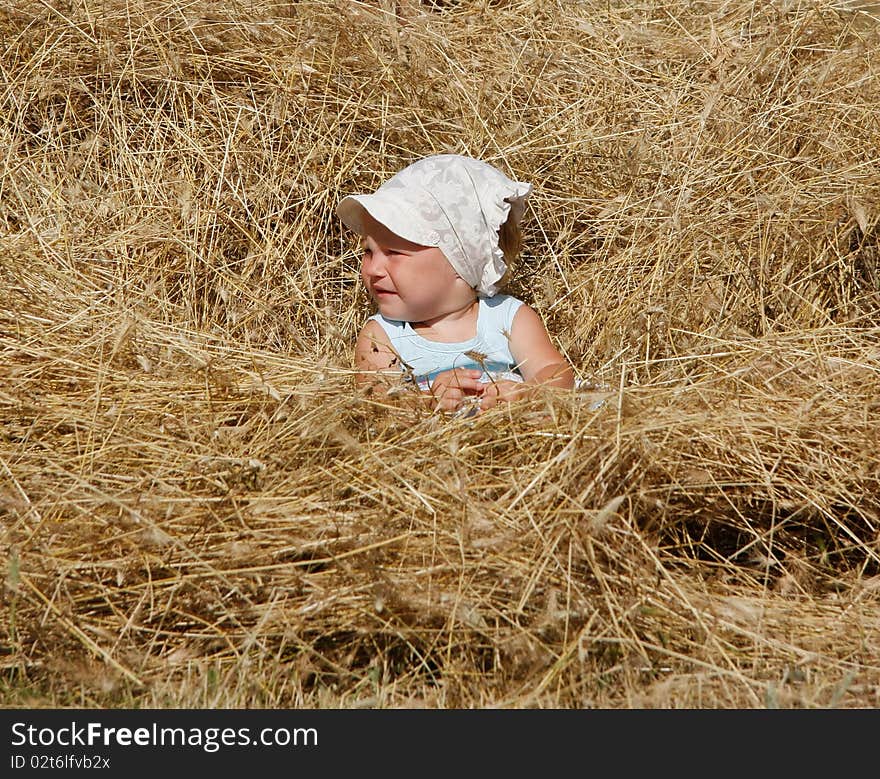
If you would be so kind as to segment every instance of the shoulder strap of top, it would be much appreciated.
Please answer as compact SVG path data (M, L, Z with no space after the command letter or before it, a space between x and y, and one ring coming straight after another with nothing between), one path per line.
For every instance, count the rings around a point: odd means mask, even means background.
M377 322L386 334L392 343L402 335L404 323L394 320L387 319L379 313L377 313L369 317L369 320Z
M481 315L481 325L495 332L506 332L509 336L512 326L513 320L518 309L523 304L521 300L508 295L497 295L491 298L485 298L481 300L483 308Z

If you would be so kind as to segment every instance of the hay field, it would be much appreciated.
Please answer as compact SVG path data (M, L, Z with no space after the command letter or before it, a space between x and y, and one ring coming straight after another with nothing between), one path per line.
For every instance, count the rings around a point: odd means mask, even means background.
M0 700L6 707L794 707L876 707L880 697L880 13L870 4L789 0L310 2L163 0L16 0L0 4ZM584 385L463 420L432 413L395 396L357 392L349 365L355 334L372 309L358 279L359 247L332 212L343 194L369 190L419 156L448 151L477 155L536 188L525 218L525 247L510 288L538 310Z

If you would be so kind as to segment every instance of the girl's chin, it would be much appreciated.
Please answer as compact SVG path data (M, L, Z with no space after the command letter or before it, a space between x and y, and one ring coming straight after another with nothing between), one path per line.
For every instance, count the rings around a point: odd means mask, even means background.
M403 321L407 321L407 314L405 306L400 305L398 301L387 298L378 298L376 301L379 311L385 318Z

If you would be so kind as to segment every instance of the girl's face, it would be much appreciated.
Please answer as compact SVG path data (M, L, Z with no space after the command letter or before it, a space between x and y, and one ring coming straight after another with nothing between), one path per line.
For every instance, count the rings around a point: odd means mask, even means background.
M364 214L363 225L366 232L363 242L364 249L361 267L361 276L365 286L377 305L381 314L388 319L417 323L427 322L464 308L476 299L476 293L457 274L439 248L421 246L398 236L376 221L368 214Z

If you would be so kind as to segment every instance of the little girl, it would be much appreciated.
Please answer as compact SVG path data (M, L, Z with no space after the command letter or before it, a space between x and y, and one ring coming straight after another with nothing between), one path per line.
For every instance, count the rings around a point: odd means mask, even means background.
M354 352L359 382L374 380L388 371L403 372L415 382L421 392L430 393L439 409L455 411L470 403L482 410L525 395L541 384L571 389L575 385L572 369L552 343L538 314L519 300L498 292L509 262L519 253L519 223L532 185L513 181L488 163L464 156L448 154L425 157L400 171L373 193L344 197L336 211L346 225L362 236L363 256L360 277L379 310L361 329Z

